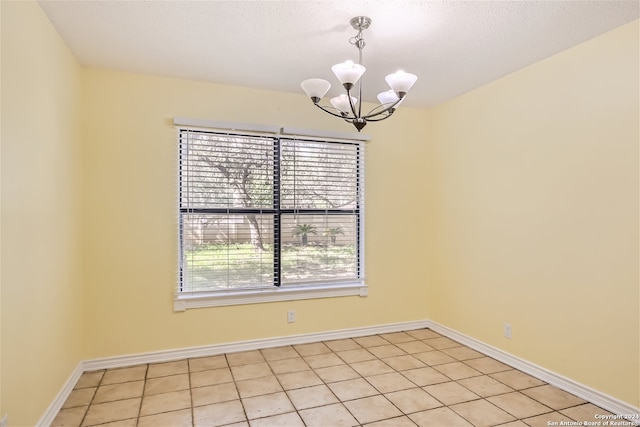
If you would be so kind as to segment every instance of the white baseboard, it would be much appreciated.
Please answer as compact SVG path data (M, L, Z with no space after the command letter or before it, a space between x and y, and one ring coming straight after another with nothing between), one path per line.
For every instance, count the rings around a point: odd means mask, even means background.
M620 400L544 368L527 361L497 348L489 345L432 321L427 321L428 328L495 359L554 386L570 393L606 410L618 415L631 414L636 414L640 413L640 409Z
M50 404L42 418L38 421L37 426L50 426L54 420L59 411L62 407L77 383L84 371L82 361L76 367L59 392L51 404Z
M168 350L146 353L89 360L82 363L85 371L114 368L139 364L165 362L187 358L204 357L227 353L298 344L363 336L427 328L427 321L418 321L416 322L406 322L364 327L296 335L243 341L179 349Z
M49 426L70 394L83 372L104 369L109 369L140 364L166 362L180 359L211 356L220 354L321 341L332 340L428 328L548 383L582 398L615 414L640 414L640 409L631 405L515 356L444 326L428 320L422 321L406 322L322 332L235 342L196 347L160 351L88 360L80 362L39 422L37 426Z

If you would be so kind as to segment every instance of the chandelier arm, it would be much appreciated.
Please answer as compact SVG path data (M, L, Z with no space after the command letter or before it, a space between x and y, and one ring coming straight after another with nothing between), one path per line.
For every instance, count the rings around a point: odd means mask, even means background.
M353 103L352 98L350 91L350 89L346 89L347 93L347 96L352 113L355 119L360 117L360 114L357 114L355 110L355 107ZM360 106L362 102L360 99Z
M332 108L338 111L340 111L340 110L333 107L325 107L319 104L320 103L315 103L314 105L319 108L323 111L333 116L347 120L352 118L350 118L350 117L335 113L329 110L328 109L328 108Z
M378 106L373 109L366 115L361 118L363 118L369 120L370 118L374 118L379 115L383 114L386 112L390 112L389 116L390 114L394 112L390 110L394 110L396 105L402 100L400 98L389 106L384 109L384 110L374 113L373 112L387 104L382 104Z
M383 117L377 118L380 115L384 113L385 112L382 112L373 116L373 117L368 118L364 119L368 122L375 122L384 120L392 116L395 111L396 110L392 111L387 111L387 115Z

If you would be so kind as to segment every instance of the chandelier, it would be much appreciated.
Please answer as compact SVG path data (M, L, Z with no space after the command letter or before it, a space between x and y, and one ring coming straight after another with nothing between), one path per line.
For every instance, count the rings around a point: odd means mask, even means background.
M332 107L320 105L320 101L329 90L331 85L328 81L317 78L307 79L300 84L302 88L316 106L330 115L343 119L352 124L360 131L369 122L381 121L390 117L417 79L416 75L400 71L387 75L385 79L391 89L377 95L380 104L364 115L362 113L362 76L366 70L362 63L362 51L366 44L363 37L363 31L371 25L371 19L364 16L359 16L350 20L351 26L359 32L348 41L357 47L359 52L358 64L348 61L333 66L332 71L345 89L346 93L330 99ZM352 93L357 83L358 97L354 97Z

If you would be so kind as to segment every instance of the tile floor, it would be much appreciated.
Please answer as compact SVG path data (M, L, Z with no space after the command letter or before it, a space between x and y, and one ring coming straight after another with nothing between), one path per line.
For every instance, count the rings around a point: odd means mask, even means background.
M266 349L84 373L55 419L54 426L272 426L439 426L547 426L560 421L596 421L595 415L609 412L427 329Z

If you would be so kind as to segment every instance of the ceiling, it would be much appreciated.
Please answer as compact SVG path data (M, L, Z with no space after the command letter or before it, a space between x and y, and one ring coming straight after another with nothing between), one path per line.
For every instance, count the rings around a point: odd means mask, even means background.
M639 1L454 1L396 0L284 1L43 1L39 3L82 66L199 80L295 93L305 96L298 83L307 78L318 77L331 81L333 85L329 95L338 95L340 87L330 69L333 64L349 59L357 61L358 50L348 42L357 33L348 23L353 16L365 15L373 20L364 36L367 44L363 52L365 101L374 101L377 93L388 89L383 76L399 69L419 75L404 104L416 107L431 107L631 21L639 18Z

